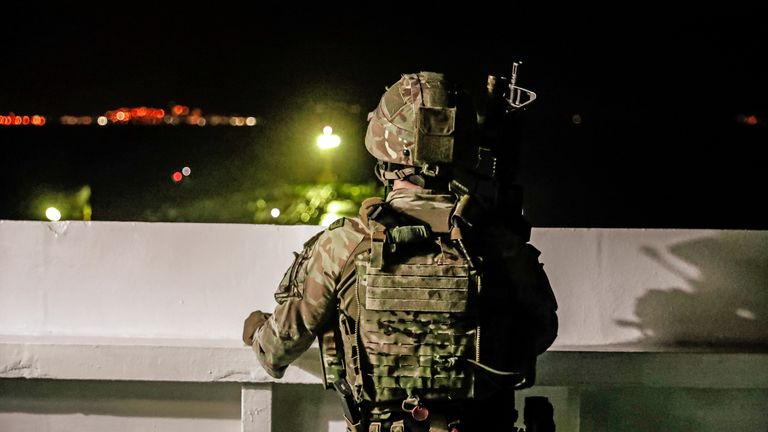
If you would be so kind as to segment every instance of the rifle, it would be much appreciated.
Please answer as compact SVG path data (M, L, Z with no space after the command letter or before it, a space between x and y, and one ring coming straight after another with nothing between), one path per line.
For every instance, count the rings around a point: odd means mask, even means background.
M462 196L468 195L485 209L503 213L513 229L526 239L530 237L530 226L522 217L522 187L516 183L517 166L519 158L519 134L521 129L519 113L536 99L535 93L517 85L519 62L513 62L510 77L488 75L484 102L481 108L478 122L480 141L477 158L474 166L455 170L449 186L452 191Z

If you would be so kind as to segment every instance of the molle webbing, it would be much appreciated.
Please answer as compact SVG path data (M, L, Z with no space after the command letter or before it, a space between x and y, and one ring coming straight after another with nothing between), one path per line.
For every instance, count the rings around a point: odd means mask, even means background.
M365 309L370 310L386 310L437 312L466 312L469 285L468 270L466 266L430 265L402 265L397 267L393 273L386 273L379 269L369 268L366 277L366 300Z
M365 398L375 402L399 400L415 395L431 399L460 399L472 397L473 388L471 370L459 359L473 357L476 333L475 320L468 310L472 275L466 265L423 264L415 265L385 265L381 268L374 268L366 257L357 261L359 289L364 290L365 297L360 326L360 336L369 365L365 380L370 380L366 390Z

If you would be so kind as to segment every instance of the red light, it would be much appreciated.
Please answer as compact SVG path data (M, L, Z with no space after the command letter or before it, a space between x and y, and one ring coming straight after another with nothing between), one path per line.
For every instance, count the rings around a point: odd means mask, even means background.
M16 125L20 125L22 122L22 117L20 116L13 116L13 124Z
M172 179L175 183L179 183L183 178L183 174L181 172L177 171L173 173L171 177Z
M22 117L22 125L28 125L30 123L30 119L29 116L26 115Z
M754 115L750 115L745 117L744 122L746 125L753 126L757 124L758 122L758 118Z

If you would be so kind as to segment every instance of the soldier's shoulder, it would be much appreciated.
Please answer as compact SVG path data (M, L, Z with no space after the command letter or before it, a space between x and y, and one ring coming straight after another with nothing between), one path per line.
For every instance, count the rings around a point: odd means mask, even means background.
M330 224L327 229L323 231L318 241L321 248L328 250L337 250L341 249L348 250L353 250L368 234L368 230L358 217L342 217Z

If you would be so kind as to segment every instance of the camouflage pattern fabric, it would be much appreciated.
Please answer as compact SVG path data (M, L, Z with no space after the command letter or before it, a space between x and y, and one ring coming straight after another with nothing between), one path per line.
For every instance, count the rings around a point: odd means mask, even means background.
M409 274L411 285L417 285L408 296L424 300L444 300L440 310L425 311L407 307L390 311L393 305L408 299L393 297L391 289L403 281L375 282L370 285L380 288L357 294L355 267L368 262L366 252L374 235L361 218L346 218L337 228L325 230L307 243L283 279L276 295L278 303L274 313L256 333L253 347L261 364L274 377L281 378L287 366L309 348L316 336L337 325L346 336L360 332L361 337L348 339L343 348L347 381L358 390L358 400L376 401L400 398L416 390L426 397L443 397L446 393L438 389L463 392L465 398L478 391L487 395L503 390L503 378L471 378L473 371L456 365L450 358L476 356L473 345L476 328L461 311L471 291L463 292L463 276L448 284L454 292L434 293L438 289ZM479 354L483 363L500 370L533 369L536 356L548 348L557 334L556 302L535 248L521 239L503 224L501 215L486 218L470 230L463 230L470 255L482 257L483 288L475 300L479 313L476 322L482 329L482 350ZM466 265L453 247L445 241L455 203L454 195L422 189L398 189L386 198L391 208L429 226L439 239L436 247L413 255L396 253L396 263L405 272L411 266L434 262L462 267ZM370 311L358 306L367 304L367 293L373 293ZM325 366L340 367L332 358Z
M329 319L335 312L339 292L346 283L341 280L342 272L351 257L351 253L366 236L367 230L357 218L345 218L343 225L338 228L325 230L305 244L304 250L296 256L294 263L287 271L275 296L278 303L273 314L256 333L253 347L261 364L270 375L277 378L282 377L288 365L309 348L315 338L328 324Z

